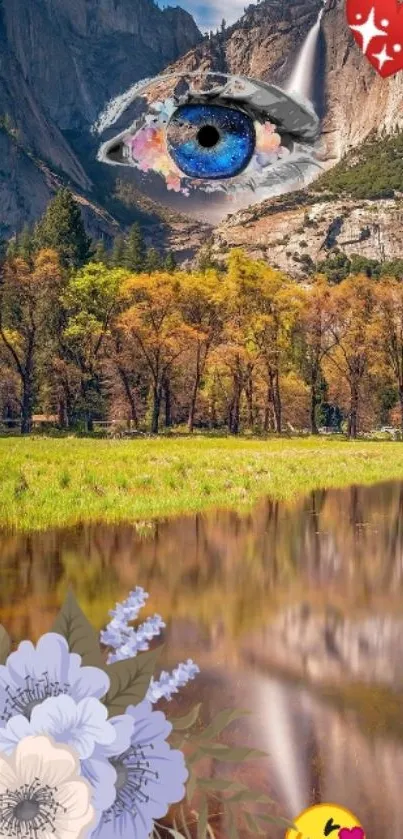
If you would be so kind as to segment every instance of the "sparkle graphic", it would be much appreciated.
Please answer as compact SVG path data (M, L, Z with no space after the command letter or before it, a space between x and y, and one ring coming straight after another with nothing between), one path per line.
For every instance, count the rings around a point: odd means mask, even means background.
M373 38L380 36L388 36L387 32L378 28L375 23L375 7L373 7L367 19L363 24L350 26L351 30L356 31L363 37L363 52L365 55Z
M377 54L373 54L372 58L373 57L376 58L379 62L379 68L382 69L384 65L387 61L390 61L394 59L390 56L389 56L386 48L385 44L381 52Z

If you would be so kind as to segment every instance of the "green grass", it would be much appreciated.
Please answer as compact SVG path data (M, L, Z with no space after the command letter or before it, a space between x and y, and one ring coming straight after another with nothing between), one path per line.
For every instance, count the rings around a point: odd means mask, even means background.
M247 509L261 496L268 495L275 499L288 499L317 488L337 487L403 478L403 444L390 442L349 442L339 439L249 440L194 437L182 439L148 439L132 441L114 441L85 439L15 438L0 438L0 526L22 530L38 530L91 521L118 522L149 519L196 512L219 507Z

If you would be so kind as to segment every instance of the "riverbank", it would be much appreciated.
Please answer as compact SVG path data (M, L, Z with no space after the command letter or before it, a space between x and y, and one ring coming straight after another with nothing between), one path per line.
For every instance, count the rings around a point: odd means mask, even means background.
M342 487L352 484L369 484L403 477L403 447L402 443L361 441L353 442L331 438L284 440L219 439L195 438L123 440L112 441L86 439L18 438L0 438L0 526L27 531L66 526L85 521L123 522L199 512L213 508L231 507L238 510L250 508L262 495L269 495L274 499L288 499L318 488Z

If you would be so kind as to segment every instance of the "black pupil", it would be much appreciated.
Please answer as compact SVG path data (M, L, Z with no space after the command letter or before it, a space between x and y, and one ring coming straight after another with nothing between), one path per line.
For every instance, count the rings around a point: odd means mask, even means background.
M218 131L215 126L209 125L205 125L200 128L197 135L197 139L200 145L204 148L211 148L215 146L219 142L220 136Z

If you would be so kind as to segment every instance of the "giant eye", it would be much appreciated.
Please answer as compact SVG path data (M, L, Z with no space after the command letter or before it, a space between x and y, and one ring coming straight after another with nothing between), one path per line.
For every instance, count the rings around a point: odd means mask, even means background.
M252 158L256 143L256 135L253 121L247 114L237 109L219 105L188 104L178 107L172 116L167 128L167 149L179 169L189 178L222 179L234 177L243 171Z
M102 162L129 166L132 170L131 180L148 197L189 214L206 215L217 219L232 211L308 183L320 168L318 150L319 120L309 102L299 100L270 84L245 78L215 73L194 72L166 74L140 83L109 104L93 128L103 139L97 158Z

